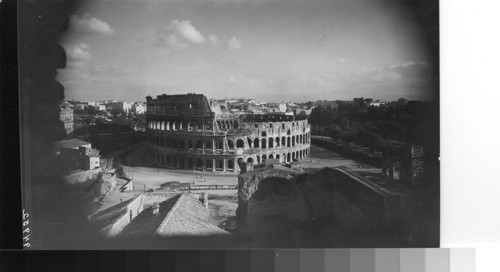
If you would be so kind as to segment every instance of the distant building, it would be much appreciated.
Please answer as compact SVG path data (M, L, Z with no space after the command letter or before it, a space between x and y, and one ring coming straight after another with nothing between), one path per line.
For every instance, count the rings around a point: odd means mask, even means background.
M105 105L97 104L96 102L96 104L92 106L95 110L100 111L106 111L106 107Z
M66 131L66 135L67 134L71 133L74 129L73 110L68 106L70 105L65 105L61 107L60 112L60 120L64 123L64 127Z
M100 167L100 159L99 150L91 148L85 147L80 147L77 149L65 148L61 148L59 157L60 157L62 162L67 166L85 170L92 170Z
M283 112L286 112L287 110L287 105L285 103L281 103L278 105L279 111Z
M132 107L132 103L128 102L124 102L118 101L120 102L109 102L105 104L106 109L110 111L114 110L118 110L128 113L131 111Z
M216 103L211 103L210 106L211 111L214 112L216 117L220 117L222 114L222 112L221 105L215 102Z
M257 101L254 99L243 99L242 102L248 104L257 104Z
M386 102L372 102L370 105L370 106L379 107L383 105L386 105Z
M142 103L134 103L131 109L133 113L138 114L144 114L146 111L146 105Z
M54 151L58 156L63 165L69 168L76 168L86 170L91 170L100 167L100 157L99 150L91 148L91 144L87 142L77 139L68 139L70 140L65 140L54 143Z
M295 109L295 113L297 114L301 114L310 115L312 111L312 109L307 109L302 107L298 107Z
M424 167L424 155L423 146L410 143L395 141L386 141L386 147L383 153L383 172L386 177L390 179L397 180L402 184L407 185L414 185L414 180L423 173Z
M77 149L80 147L84 147L91 148L91 143L75 138L72 138L74 139L63 140L55 142L52 147L55 154L58 155L60 154L60 149L63 148Z
M268 112L265 109L261 108L254 108L250 110L252 111L251 112L254 114L264 114Z
M87 106L88 105L81 103L77 103L79 104L74 104L73 107L73 109L78 110L84 110Z

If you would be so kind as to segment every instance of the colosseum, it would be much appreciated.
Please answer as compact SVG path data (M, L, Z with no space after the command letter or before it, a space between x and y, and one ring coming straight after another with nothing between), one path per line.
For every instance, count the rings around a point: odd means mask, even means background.
M146 112L149 158L152 162L163 167L216 172L240 172L238 162L247 162L256 164L263 163L267 159L274 159L284 163L301 160L310 154L310 126L305 117L281 114L236 114L223 111L216 105L212 105L204 94L194 94L190 93L177 95L158 95L157 98L147 97L147 108Z

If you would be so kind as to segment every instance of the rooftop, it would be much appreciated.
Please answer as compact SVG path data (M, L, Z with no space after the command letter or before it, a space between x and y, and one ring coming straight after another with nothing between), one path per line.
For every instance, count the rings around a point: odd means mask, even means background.
M58 141L53 143L53 147L58 151L61 149L59 148L67 148L76 149L81 146L90 145L90 143L76 138L71 139Z
M207 223L210 215L210 210L202 206L201 202L196 198L186 194L180 194L180 195L163 202L159 204L159 210L158 214L153 214L152 207L146 209L133 220L129 225L125 227L120 235L125 236L134 236L144 234L155 234L163 236L195 236L212 235L229 234L229 233L213 225Z

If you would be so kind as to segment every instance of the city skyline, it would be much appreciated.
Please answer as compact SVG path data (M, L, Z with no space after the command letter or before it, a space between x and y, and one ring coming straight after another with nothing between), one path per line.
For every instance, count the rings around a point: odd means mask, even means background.
M416 16L399 4L388 1L280 1L175 1L159 2L150 0L141 2L89 1L70 14L70 29L59 39L67 54L66 69L59 69L57 79L65 88L66 99L91 100L112 99L130 101L143 101L147 95L183 93L205 93L208 97L219 98L237 96L251 97L257 100L274 102L289 101L302 102L322 100L350 100L354 97L366 97L383 100L395 100L402 98L413 100L432 100L435 96L438 82L433 58L419 24L414 20Z
M289 101L285 100L279 101L264 101L255 99L251 97L223 97L225 98L208 97L209 100L226 100L243 99L250 100L252 99L260 103L270 103L274 104L279 103L299 103L299 104L311 102L326 101L352 101L358 97L354 97L351 99L323 99L303 101ZM146 99L142 100L131 100L115 99L107 98L99 100L84 100L73 98L66 98L63 102L92 102L96 103L105 102L112 102L110 101L129 103L146 103ZM372 99L372 102L395 102L400 98L407 99L402 97L392 100L388 100L374 99L370 97L361 97L367 99ZM184 95L189 93L172 93L166 95ZM155 97L158 95L150 95L151 97ZM167 93L161 93L160 95L164 95ZM427 102L426 100L422 102ZM421 100L416 100L419 101Z

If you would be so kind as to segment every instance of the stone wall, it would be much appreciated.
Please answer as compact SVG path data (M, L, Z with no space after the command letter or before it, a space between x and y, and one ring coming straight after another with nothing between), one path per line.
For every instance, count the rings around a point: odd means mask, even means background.
M98 174L103 170L101 169L92 169L94 170L80 171L79 172L63 177L63 181L70 183L80 183L85 182L92 179L96 179Z
M350 231L364 232L371 231L380 231L390 227L397 222L399 214L399 200L398 196L352 176L344 170L327 168L313 174L306 174L290 169L273 166L255 170L239 175L238 194L239 205L237 211L238 230L252 232L261 231L270 218L282 218L291 221L308 224L307 222L333 222L336 227Z
M251 199L248 201L247 212L248 210L247 219L247 228L253 232L263 232L267 231L269 221L278 218L286 218L295 221L305 221L307 217L306 205L305 207L303 199L277 199L255 200Z
M290 211L288 209L281 211L277 207L284 207L284 204L279 202L287 202L291 203L290 208L293 206L298 207L297 203L303 203L302 195L298 188L294 183L294 179L300 172L275 165L267 167L259 168L240 174L238 178L238 207L236 212L238 229L244 231L249 230L249 226L256 227L256 224L251 222L260 222L259 213L264 216L272 214L276 215L278 214L289 215ZM283 189L274 194L273 187ZM266 210L265 205L259 204L264 202L268 203L269 210ZM253 196L254 197L252 202L248 205Z
M128 204L125 209L120 211L121 214L117 217L114 220L110 225L103 230L105 236L110 237L115 237L136 217L144 210L144 201L143 196L139 196Z

